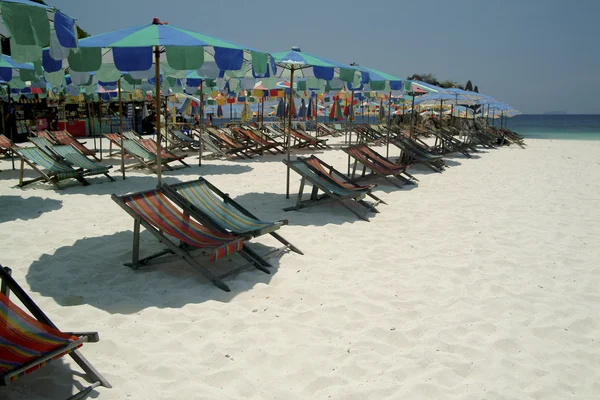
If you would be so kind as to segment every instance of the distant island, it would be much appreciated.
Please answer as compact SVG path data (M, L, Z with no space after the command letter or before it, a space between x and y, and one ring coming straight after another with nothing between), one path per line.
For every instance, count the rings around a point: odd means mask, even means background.
M568 113L564 111L546 111L548 112L544 112L543 115L565 115Z

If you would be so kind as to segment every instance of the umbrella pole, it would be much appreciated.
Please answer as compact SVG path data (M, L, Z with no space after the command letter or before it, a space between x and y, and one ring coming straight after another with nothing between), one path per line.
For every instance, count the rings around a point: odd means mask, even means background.
M286 199L289 199L290 179L290 158L291 128L291 124L293 116L292 100L293 96L294 67L292 65L291 69L290 82L290 91L289 114L288 128L287 141L287 166L286 189Z
M390 90L389 94L388 105L388 127L387 131L386 152L386 158L389 158L389 147L390 141L391 121L391 109L392 97L392 93Z
M411 139L414 135L414 128L416 124L416 118L414 106L415 106L414 101L415 103L415 96L413 91L412 96L412 106L411 111L412 117L412 121L410 133Z
M100 153L100 160L102 161L103 154L102 151L102 140L103 136L102 129L102 111L101 94L98 94L99 115L99 131L100 137L99 141Z
M157 168L158 188L161 184L162 160L161 161L162 153L161 145L162 147L160 112L161 112L160 101L160 51L158 46L155 46L154 52L155 58L155 98L156 118L157 140Z
M201 166L202 162L203 144L203 119L204 115L203 108L203 80L201 80L200 83L200 97L199 112L200 116L199 121L200 134L199 147L199 162L198 166Z
M167 130L169 114L168 111L168 97L166 94L165 96L164 114L165 118L165 137L164 135L165 143L165 147L168 148L168 139Z
M88 113L89 131L89 132L93 139L94 146L94 150L97 150L96 139L95 132L93 128L93 122L92 118L91 109L89 102L86 100L86 105Z
M122 177L124 181L126 179L125 175L124 156L125 158L124 151L124 145L123 120L122 99L121 82L121 78L119 78L118 83L118 91L119 109L119 113L120 125L119 126L121 138L120 137L121 145L121 165Z
M9 84L6 84L8 97L8 105L9 115L10 115L11 95L11 89ZM10 134L10 139L11 145L15 146L14 145L13 131L12 126L9 126ZM11 152L11 157L12 167L13 171L15 169L14 160L14 152ZM4 123L4 118L3 120L3 125Z
M5 136L6 134L6 127L4 115L4 103L1 99L0 101L0 116L2 119L2 132ZM12 167L13 171L15 169L14 162L14 155L12 151L11 152ZM12 140L11 141L11 145L13 145ZM10 97L10 92L9 95Z
M350 122L348 124L347 122L348 140L348 144L350 147L351 143L351 130L349 130L349 126L352 121L353 113L354 89L351 92L351 100L349 114L349 118ZM350 174L350 168L351 162L349 153L347 157L348 171L348 177ZM357 143L358 141L358 135L357 137Z

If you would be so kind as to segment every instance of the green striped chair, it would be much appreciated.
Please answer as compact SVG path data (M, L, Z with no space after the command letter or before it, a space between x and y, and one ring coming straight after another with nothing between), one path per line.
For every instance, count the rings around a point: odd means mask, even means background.
M105 175L109 180L114 181L114 179L107 173L112 166L105 166L94 162L89 159L72 146L68 145L53 145L50 141L45 138L39 137L32 137L28 139L37 146L41 150L46 152L52 157L58 157L73 166L82 170L83 176L89 176L101 174Z
M296 203L294 206L284 208L284 211L291 211L335 201L363 220L369 221L366 212L379 212L376 208L377 202L372 205L363 200L371 191L370 187L361 188L349 188L322 174L301 160L290 161L284 160L282 161L302 177ZM302 200L304 188L306 183L312 184L313 188L309 199ZM346 202L353 202L365 208L365 212L361 214L353 208ZM319 190L324 194L318 195Z
M26 375L61 357L68 355L84 370L86 377L91 384L72 397L79 399L87 398L94 388L101 386L108 388L112 387L108 381L100 374L78 350L85 343L98 342L99 338L97 332L74 333L60 331L11 276L11 270L0 265L1 292L0 297L0 385L7 386ZM29 313L26 312L10 300L11 291Z
M14 148L14 150L21 159L19 186L23 187L32 183L40 181L45 181L52 184L58 188L62 189L59 182L70 178L75 179L85 186L90 184L83 178L83 174L81 170L77 170L66 164L52 157L47 153L35 147L24 147L22 148ZM41 176L28 180L24 180L24 168L25 162L35 171Z
M200 178L193 181L170 185L163 183L162 188L167 196L181 207L189 211L193 216L204 224L221 232L227 232L239 235L249 235L253 237L269 234L283 244L286 248L299 254L303 254L299 249L276 232L284 225L288 224L288 220L283 220L272 222L260 220L228 195L224 193L204 178Z

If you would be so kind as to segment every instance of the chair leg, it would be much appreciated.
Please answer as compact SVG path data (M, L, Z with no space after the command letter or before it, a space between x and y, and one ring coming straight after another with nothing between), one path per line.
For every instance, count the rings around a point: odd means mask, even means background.
M139 261L140 229L140 220L136 218L134 221L133 245L132 258L132 262L131 267L136 270L139 266L138 265Z
M74 361L78 364L91 379L94 382L100 382L101 385L108 388L112 388L112 386L89 362L78 350L74 350L69 354Z

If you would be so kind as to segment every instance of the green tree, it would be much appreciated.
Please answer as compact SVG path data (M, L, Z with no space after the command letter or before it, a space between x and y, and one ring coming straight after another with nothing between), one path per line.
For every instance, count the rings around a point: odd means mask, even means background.
M473 85L471 81L469 79L465 85L465 90L469 91L473 91Z
M475 86L473 90L474 92L479 93L479 91L478 86Z

